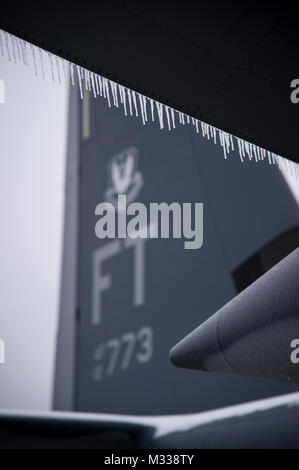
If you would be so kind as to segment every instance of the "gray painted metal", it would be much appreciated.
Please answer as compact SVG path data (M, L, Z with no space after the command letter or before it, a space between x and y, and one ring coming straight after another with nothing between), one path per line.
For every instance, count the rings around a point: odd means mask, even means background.
M294 340L299 347L298 332L299 334L299 247L290 254L229 302L205 322L180 341L170 352L170 357L174 365L191 369L231 374L257 378L267 378L299 384L299 369L296 357L292 358Z
M75 345L75 328L77 305L77 274L78 240L79 167L80 145L80 109L78 100L75 92L71 87L70 91L69 108L69 124L67 150L65 190L65 212L63 252L59 317L57 337L57 347L53 396L53 409L58 410L72 410L74 405L73 401L74 389Z
M153 414L185 413L205 410L294 391L296 387L286 384L173 369L168 358L168 351L173 344L235 296L237 291L232 274L247 259L283 233L298 224L298 207L277 168L267 162L241 162L235 154L224 160L221 148L206 140L186 126L181 126L174 132L162 131L151 121L144 127L139 119L126 118L119 110L91 97L89 104L88 136L81 139L81 168L79 231L78 294L79 315L77 324L74 405L76 411ZM128 244L128 240L98 240L95 235L95 206L116 194L112 176L112 162L125 161L128 150L135 155L135 168L126 194L129 199L141 202L147 206L150 202L204 202L204 244L200 250L185 250L182 239L150 240L144 242L141 249ZM126 352L131 339L134 345L129 362ZM141 296L139 287L144 279L144 290ZM139 188L132 183L143 180L143 184ZM92 323L95 316L100 318L100 323Z
M299 449L298 430L299 408L299 394L297 393L201 413L182 415L145 417L141 416L55 412L44 413L0 410L0 448L27 447L40 448L52 447L69 448L100 448L175 449L189 449L245 448Z

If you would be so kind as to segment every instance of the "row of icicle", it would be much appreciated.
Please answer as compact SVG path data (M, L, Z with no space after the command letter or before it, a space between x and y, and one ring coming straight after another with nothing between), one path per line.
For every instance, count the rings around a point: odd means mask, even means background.
M78 83L82 100L83 98L83 88L93 93L94 97L100 96L107 100L109 107L113 106L117 107L122 106L125 115L140 117L144 125L149 120L153 121L157 118L161 129L166 128L170 130L175 129L177 124L193 126L197 133L201 132L202 136L222 146L225 160L231 151L237 149L242 162L247 158L256 162L266 160L271 164L277 164L279 168L288 171L298 179L299 175L299 165L276 154L248 142L242 139L192 117L101 76L29 43L0 29L0 51L2 56L6 53L9 61L22 61L25 66L32 64L36 75L45 78L44 60L48 59L51 72L52 80L60 83L63 79L66 83L69 77L73 86Z

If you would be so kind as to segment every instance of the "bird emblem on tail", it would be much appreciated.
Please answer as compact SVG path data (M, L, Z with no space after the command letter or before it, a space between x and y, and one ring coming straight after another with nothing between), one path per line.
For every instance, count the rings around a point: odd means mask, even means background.
M125 194L127 197L127 202L128 204L136 199L143 185L143 178L141 173L138 169L138 151L135 147L131 147L112 157L108 165L108 171L109 185L105 192L105 197L106 201L112 203L116 208L117 204L117 198L119 194Z

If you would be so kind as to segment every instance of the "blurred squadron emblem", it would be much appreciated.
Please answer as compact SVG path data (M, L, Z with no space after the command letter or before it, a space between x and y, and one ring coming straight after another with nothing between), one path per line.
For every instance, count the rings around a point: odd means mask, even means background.
M112 157L108 165L108 171L109 185L105 192L105 201L112 203L117 209L118 199L118 195L126 195L128 204L136 199L143 185L143 178L141 173L138 169L138 151L136 147L131 147L123 151Z

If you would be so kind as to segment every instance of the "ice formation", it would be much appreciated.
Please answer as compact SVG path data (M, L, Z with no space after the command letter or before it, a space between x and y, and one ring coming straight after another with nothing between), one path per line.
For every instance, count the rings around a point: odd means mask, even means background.
M217 128L134 91L102 76L44 50L0 29L0 51L2 56L7 55L9 61L22 61L25 66L32 65L35 75L45 78L44 60L49 60L52 80L61 83L62 79L67 80L74 86L79 86L80 95L83 100L84 89L92 93L95 98L99 96L107 100L108 106L122 107L124 114L139 117L145 125L149 120L158 122L161 129L174 130L178 124L192 126L195 131L215 144L220 144L223 150L224 158L227 159L231 150L237 149L242 163L246 158L256 162L266 160L272 165L277 164L279 168L289 172L299 180L299 165L285 158Z

